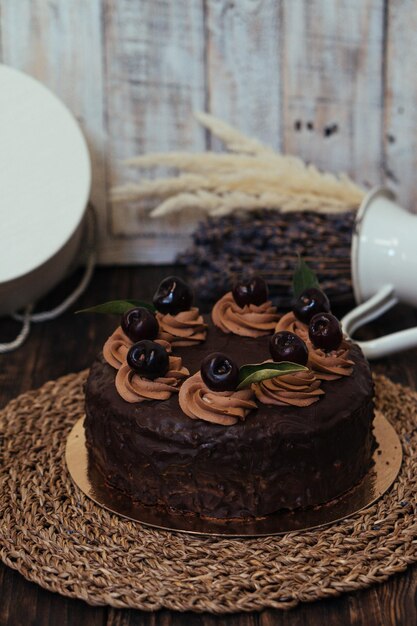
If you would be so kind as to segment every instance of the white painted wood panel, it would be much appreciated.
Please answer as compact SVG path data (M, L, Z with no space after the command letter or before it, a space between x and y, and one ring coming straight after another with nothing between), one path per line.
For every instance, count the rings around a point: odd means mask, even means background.
M203 3L196 0L155 0L151 2L123 0L107 0L105 15L105 50L109 183L114 185L129 181L138 181L141 174L149 177L149 173L127 168L120 161L137 154L180 149L205 150L205 135L193 117L193 111L205 108L204 36L204 18ZM195 225L185 216L150 221L146 214L152 206L118 205L110 208L110 228L115 241L113 252L108 248L106 259L117 261L120 248L131 246L133 258L139 257L143 261L169 261L180 246L184 245L184 238Z
M101 260L108 263L169 261L185 246L195 222L182 215L156 222L146 217L150 206L112 206L109 200L109 187L160 173L126 168L121 161L131 155L158 151L219 149L219 142L211 142L192 117L193 110L207 110L272 146L297 155L328 171L346 171L360 183L376 184L385 181L396 187L400 199L406 206L417 207L415 176L417 157L415 130L417 122L417 84L414 78L417 54L417 8L414 0L167 0L0 0L0 60L37 77L61 97L79 120L86 135L92 155L94 173L92 199L99 211Z
M388 185L394 189L400 202L409 209L417 213L417 186L416 182L417 162L417 3L413 0L391 0L388 4L388 23L386 59L385 130L384 134L385 154L385 179Z
M100 223L104 224L106 197L105 166L104 160L106 151L105 147L103 95L102 58L101 0L70 0L17 0L0 0L0 22L2 61L33 76L42 82L64 101L80 123L87 139L92 160L93 172L92 201L100 212Z
M207 4L206 17L207 30L206 51L208 86L207 106L210 112L225 121L236 126L245 133L256 138L277 149L281 149L281 61L280 52L282 43L281 20L281 3L276 0L242 0L238 2L227 0L209 0ZM220 144L214 140L211 144L215 150Z
M314 163L324 169L335 171L347 171L360 183L376 184L380 180L381 172L383 114L382 109L383 85L382 67L384 23L384 0L362 0L358 2L350 0L303 2L299 0L284 0L283 14L285 39L283 57L283 97L284 149Z

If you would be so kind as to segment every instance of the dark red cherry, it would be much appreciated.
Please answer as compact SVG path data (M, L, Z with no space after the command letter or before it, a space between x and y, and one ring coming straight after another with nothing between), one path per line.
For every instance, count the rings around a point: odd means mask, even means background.
M300 337L293 333L288 331L281 331L274 334L269 341L269 347L272 358L275 362L288 361L302 365L306 365L308 360L308 350L305 342Z
M268 287L266 282L260 276L255 276L245 281L243 280L236 283L235 284L232 291L233 297L238 306L242 308L246 305L252 304L256 305L260 305L268 300Z
M159 377L163 377L167 372L169 368L169 356L165 349L159 344L149 340L142 340L132 345L127 354L127 362L131 369L141 376L152 380Z
M239 383L239 370L236 364L226 355L222 353L216 352L208 355L204 358L201 364L201 377L208 388L214 391L234 391Z
M188 310L191 308L193 300L193 294L190 288L182 279L175 276L169 276L161 282L153 298L153 303L157 310L164 314L168 313L174 315L182 311Z
M149 310L143 307L137 307L131 309L124 313L121 319L121 326L126 335L134 342L137 342L144 339L154 340L157 337L159 329L159 325L154 314Z
M341 326L339 321L335 316L330 313L319 313L312 318L309 325L309 336L311 341L315 347L327 351L336 350L341 344L343 337Z
M309 288L304 290L295 302L293 308L293 312L297 319L306 324L308 324L314 315L330 311L330 303L325 293L317 288Z

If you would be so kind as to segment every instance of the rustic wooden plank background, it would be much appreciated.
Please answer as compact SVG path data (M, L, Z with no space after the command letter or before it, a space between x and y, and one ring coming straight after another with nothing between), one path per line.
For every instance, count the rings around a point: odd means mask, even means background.
M417 123L417 82L415 78L417 51L417 3L413 0L174 0L0 0L0 60L39 78L64 100L83 126L92 154L94 176L92 198L100 217L101 262L169 262L185 244L195 223L187 215L155 221L146 218L148 208L112 207L108 194L110 186L135 179L139 174L121 166L121 160L138 153L177 149L198 150L221 147L196 124L191 114L196 110L207 110L282 151L296 154L330 171L346 171L362 184L388 183L395 189L402 204L411 209L417 208L417 191L414 181L417 164L417 144L414 140Z

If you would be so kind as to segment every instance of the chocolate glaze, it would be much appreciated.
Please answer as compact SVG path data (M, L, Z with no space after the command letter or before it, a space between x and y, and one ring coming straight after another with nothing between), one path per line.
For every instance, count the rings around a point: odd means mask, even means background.
M91 462L105 477L108 483L147 505L164 505L178 510L195 512L212 517L241 517L266 515L283 508L293 509L322 503L336 497L350 488L362 478L369 468L374 445L372 433L373 407L373 385L368 365L359 347L353 343L350 356L355 363L352 376L321 384L325 394L316 404L303 408L261 405L247 416L246 421L232 426L222 426L188 418L179 408L177 393L164 402L153 401L129 405L118 395L114 385L115 371L99 356L93 365L86 386L86 437ZM267 337L255 339L227 335L210 325L207 341L199 345L175 350L192 374L198 370L203 357L211 352L220 351L230 355L239 364L260 362L269 358Z

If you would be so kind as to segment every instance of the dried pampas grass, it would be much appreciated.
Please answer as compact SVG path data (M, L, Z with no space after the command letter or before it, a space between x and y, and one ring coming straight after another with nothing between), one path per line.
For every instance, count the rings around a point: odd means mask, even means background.
M322 212L340 212L357 209L366 193L347 176L320 172L314 165L307 165L299 158L283 155L255 140L247 137L224 122L206 113L196 113L196 118L202 125L223 142L230 153L185 153L179 152L150 154L133 157L125 161L127 166L143 168L162 166L174 168L179 172L178 176L153 180L144 180L137 184L130 183L113 188L111 193L113 202L118 203L141 201L150 198L159 203L150 213L151 217L161 217L187 209L191 209L211 215L226 215L237 210L249 211L261 208L283 211L312 210Z

